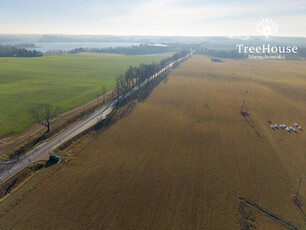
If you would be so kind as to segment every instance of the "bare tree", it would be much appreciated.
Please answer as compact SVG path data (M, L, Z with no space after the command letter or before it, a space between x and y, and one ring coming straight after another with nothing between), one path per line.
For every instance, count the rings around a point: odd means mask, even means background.
M119 80L120 80L117 76L116 79L116 84L117 98L118 104L120 101L119 102L120 99L120 85Z
M103 103L105 103L105 98L106 94L105 96L106 92L106 87L104 86L102 86L102 91L103 99Z
M53 106L49 104L38 104L29 109L29 114L39 123L47 128L46 134L47 133L51 130L50 129L51 121L55 116L57 112L57 109Z

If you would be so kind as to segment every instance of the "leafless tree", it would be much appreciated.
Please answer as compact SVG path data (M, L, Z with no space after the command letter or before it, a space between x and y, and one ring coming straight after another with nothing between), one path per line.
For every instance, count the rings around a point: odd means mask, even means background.
M105 96L106 92L106 87L104 86L102 86L102 91L103 99L103 103L105 103L105 98L106 94Z
M117 98L118 104L120 101L119 102L120 99L120 86L119 79L120 81L119 77L116 77L116 84Z
M29 113L32 117L34 119L39 123L47 128L46 134L47 133L51 130L50 129L51 121L55 116L57 112L57 108L49 104L38 104L29 109Z

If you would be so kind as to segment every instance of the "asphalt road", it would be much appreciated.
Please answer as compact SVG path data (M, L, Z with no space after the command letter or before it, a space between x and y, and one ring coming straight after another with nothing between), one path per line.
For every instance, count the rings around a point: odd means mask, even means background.
M77 123L59 134L50 140L46 142L41 144L33 149L29 151L19 158L15 160L8 162L0 162L0 183L1 184L32 163L38 160L43 159L48 159L50 153L65 142L93 126L97 123L106 118L106 117L115 107L117 103L117 99L114 100ZM141 83L139 87L142 87L165 71L173 66L174 64L191 55L195 51L193 51L183 58L171 63L164 68L153 76ZM118 100L123 100L138 90L138 86L136 86L127 92L124 96L122 94Z

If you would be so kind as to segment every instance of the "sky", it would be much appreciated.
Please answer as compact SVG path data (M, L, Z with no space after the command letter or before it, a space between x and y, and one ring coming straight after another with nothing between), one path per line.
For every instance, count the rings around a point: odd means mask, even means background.
M233 0L229 1L221 0L99 0L0 0L0 34L56 34L99 35L152 35L175 36L255 36L259 34L256 28L259 21L268 18L273 20L278 26L278 31L273 35L277 36L306 37L306 0Z

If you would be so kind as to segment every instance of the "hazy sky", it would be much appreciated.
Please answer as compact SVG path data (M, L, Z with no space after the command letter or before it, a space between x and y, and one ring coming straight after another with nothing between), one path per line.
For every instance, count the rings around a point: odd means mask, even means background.
M279 25L277 36L301 36L306 37L306 0L234 0L230 1L220 0L212 0L208 1L202 0L0 0L0 33L29 34L76 34L153 35L223 36L242 36L257 35L256 26L259 21L264 18L271 18Z

